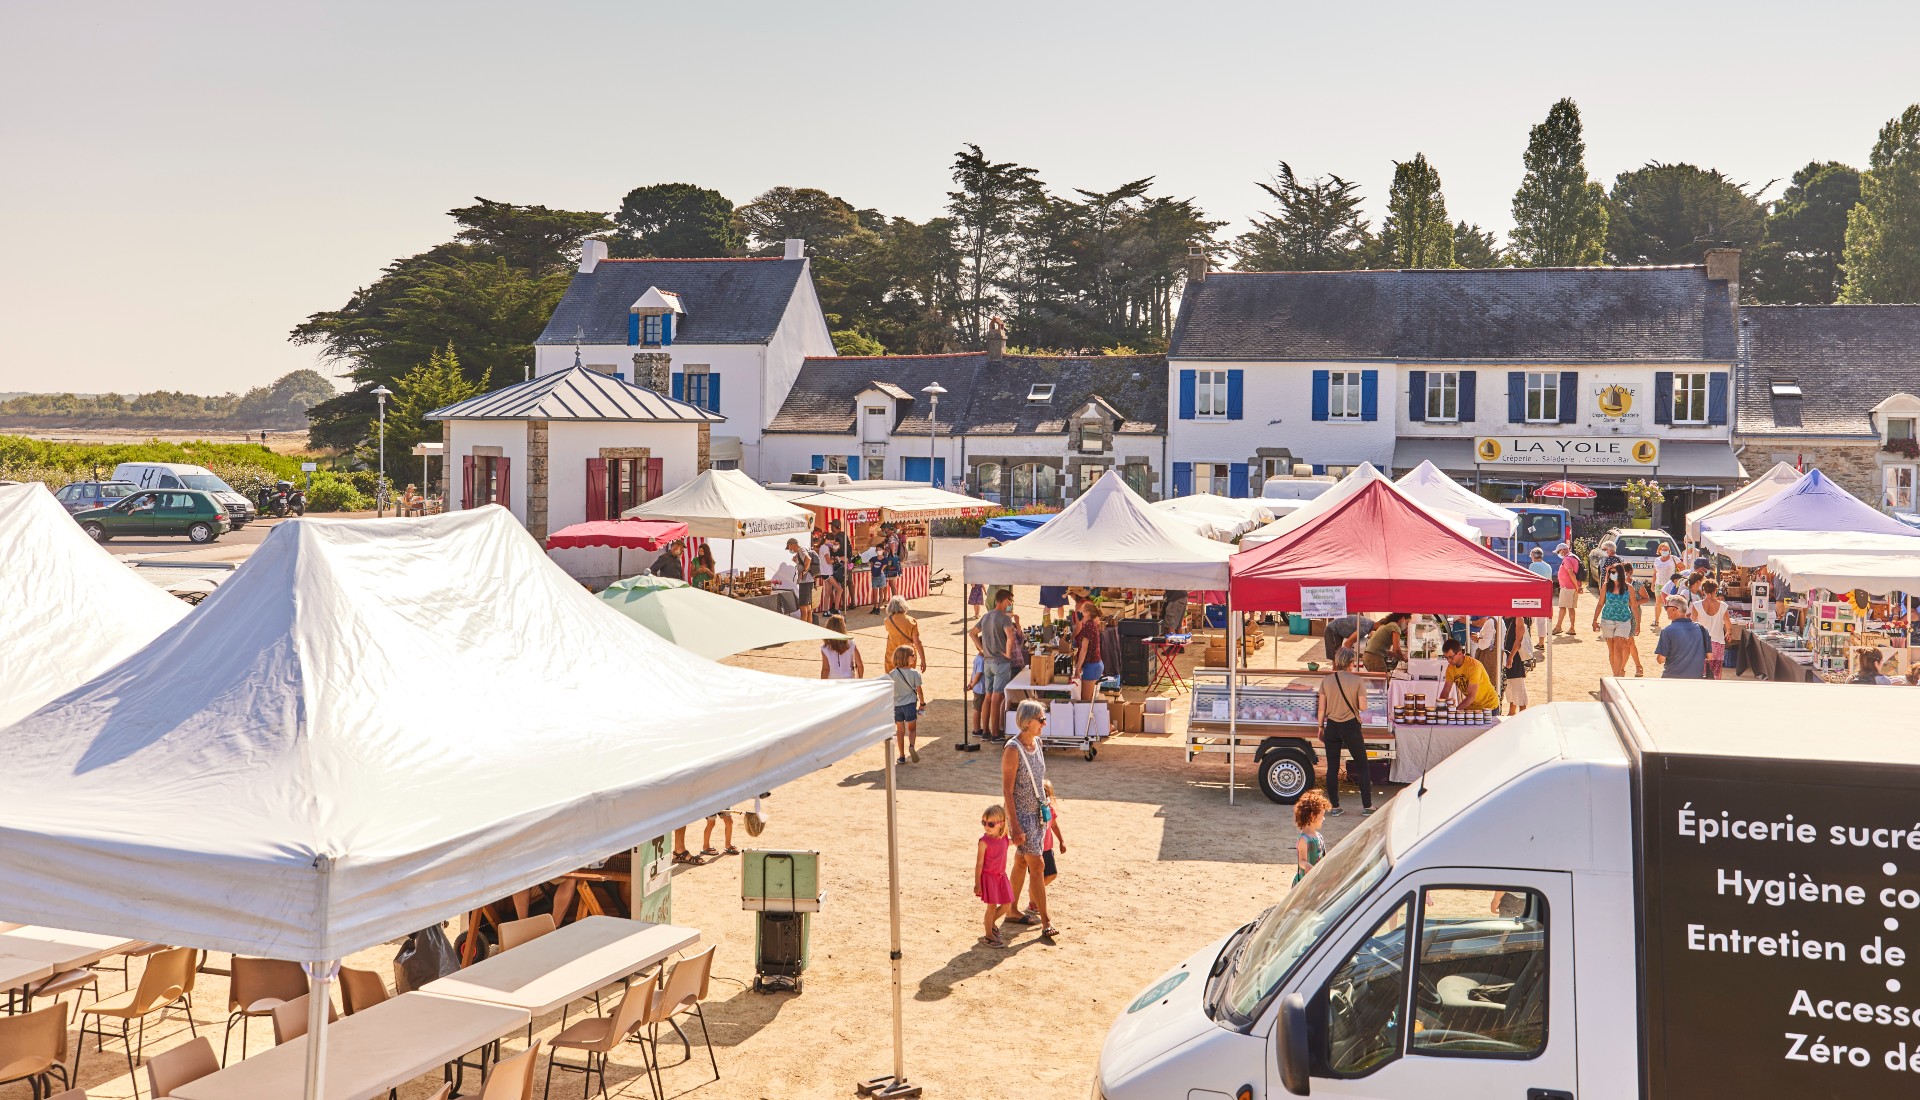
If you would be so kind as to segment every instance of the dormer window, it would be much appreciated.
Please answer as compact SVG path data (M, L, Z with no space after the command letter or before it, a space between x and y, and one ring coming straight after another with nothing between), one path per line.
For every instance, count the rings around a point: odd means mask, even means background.
M1031 386L1027 399L1030 402L1043 403L1051 401L1054 393L1054 385L1049 383L1038 383Z
M1776 380L1771 383L1771 396L1775 398L1801 398L1803 393L1797 380Z
M660 346L664 343L665 315L649 315L641 318L641 342L646 345L653 346Z
M1916 437L1916 417L1889 417L1886 421L1886 441L1890 443L1904 441L1914 441Z

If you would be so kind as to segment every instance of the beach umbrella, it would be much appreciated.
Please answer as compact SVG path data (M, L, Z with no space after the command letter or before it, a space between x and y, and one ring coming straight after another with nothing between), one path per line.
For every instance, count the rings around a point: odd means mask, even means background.
M1597 495L1595 491L1579 483L1568 480L1558 480L1544 485L1534 491L1532 495L1536 498L1592 499Z
M616 581L597 595L610 602L632 601L643 598L661 590L690 587L687 582L668 577L643 574Z
M696 654L715 660L745 651L795 641L842 639L843 635L799 619L721 595L683 586L636 592L631 589L616 594L611 589L600 597L630 618L662 638Z

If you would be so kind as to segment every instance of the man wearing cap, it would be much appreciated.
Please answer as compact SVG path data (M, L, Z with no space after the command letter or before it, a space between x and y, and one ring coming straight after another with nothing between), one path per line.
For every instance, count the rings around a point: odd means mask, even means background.
M1564 633L1578 635L1576 616L1580 590L1578 574L1578 559L1571 551L1569 544L1562 542L1555 548L1559 559L1557 575L1558 588L1555 594L1555 606L1556 610L1552 633L1556 635L1564 632L1560 622L1565 621Z
M1554 569L1544 560L1544 553L1540 547L1534 547L1529 552L1529 559L1526 563L1527 569L1552 583L1555 579ZM1544 616L1533 619L1532 630L1535 636L1544 642L1548 628L1548 619Z
M1667 597L1665 604L1670 621L1660 632L1655 652L1656 662L1662 666L1662 678L1689 679L1703 679L1710 640L1706 629L1688 617L1689 603L1684 596Z

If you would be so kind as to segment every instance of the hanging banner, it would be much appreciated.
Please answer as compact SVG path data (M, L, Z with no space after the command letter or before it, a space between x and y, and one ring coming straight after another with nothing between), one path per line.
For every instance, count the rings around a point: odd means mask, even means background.
M1301 596L1301 614L1309 618L1339 618L1347 615L1347 586L1302 586L1300 590Z
M1543 435L1476 436L1474 457L1477 464L1497 466L1610 466L1636 468L1657 466L1659 462L1659 441L1655 439L1606 436Z

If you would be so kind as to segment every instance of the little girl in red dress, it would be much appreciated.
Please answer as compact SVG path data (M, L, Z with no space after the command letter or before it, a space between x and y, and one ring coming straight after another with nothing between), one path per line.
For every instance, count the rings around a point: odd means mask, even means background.
M982 945L1002 949L1007 945L998 933L998 923L1002 916L1011 914L1014 897L1007 871L1009 847L1004 806L995 802L982 813L982 825L985 830L977 845L974 894L985 903L984 928L985 932L980 941Z

